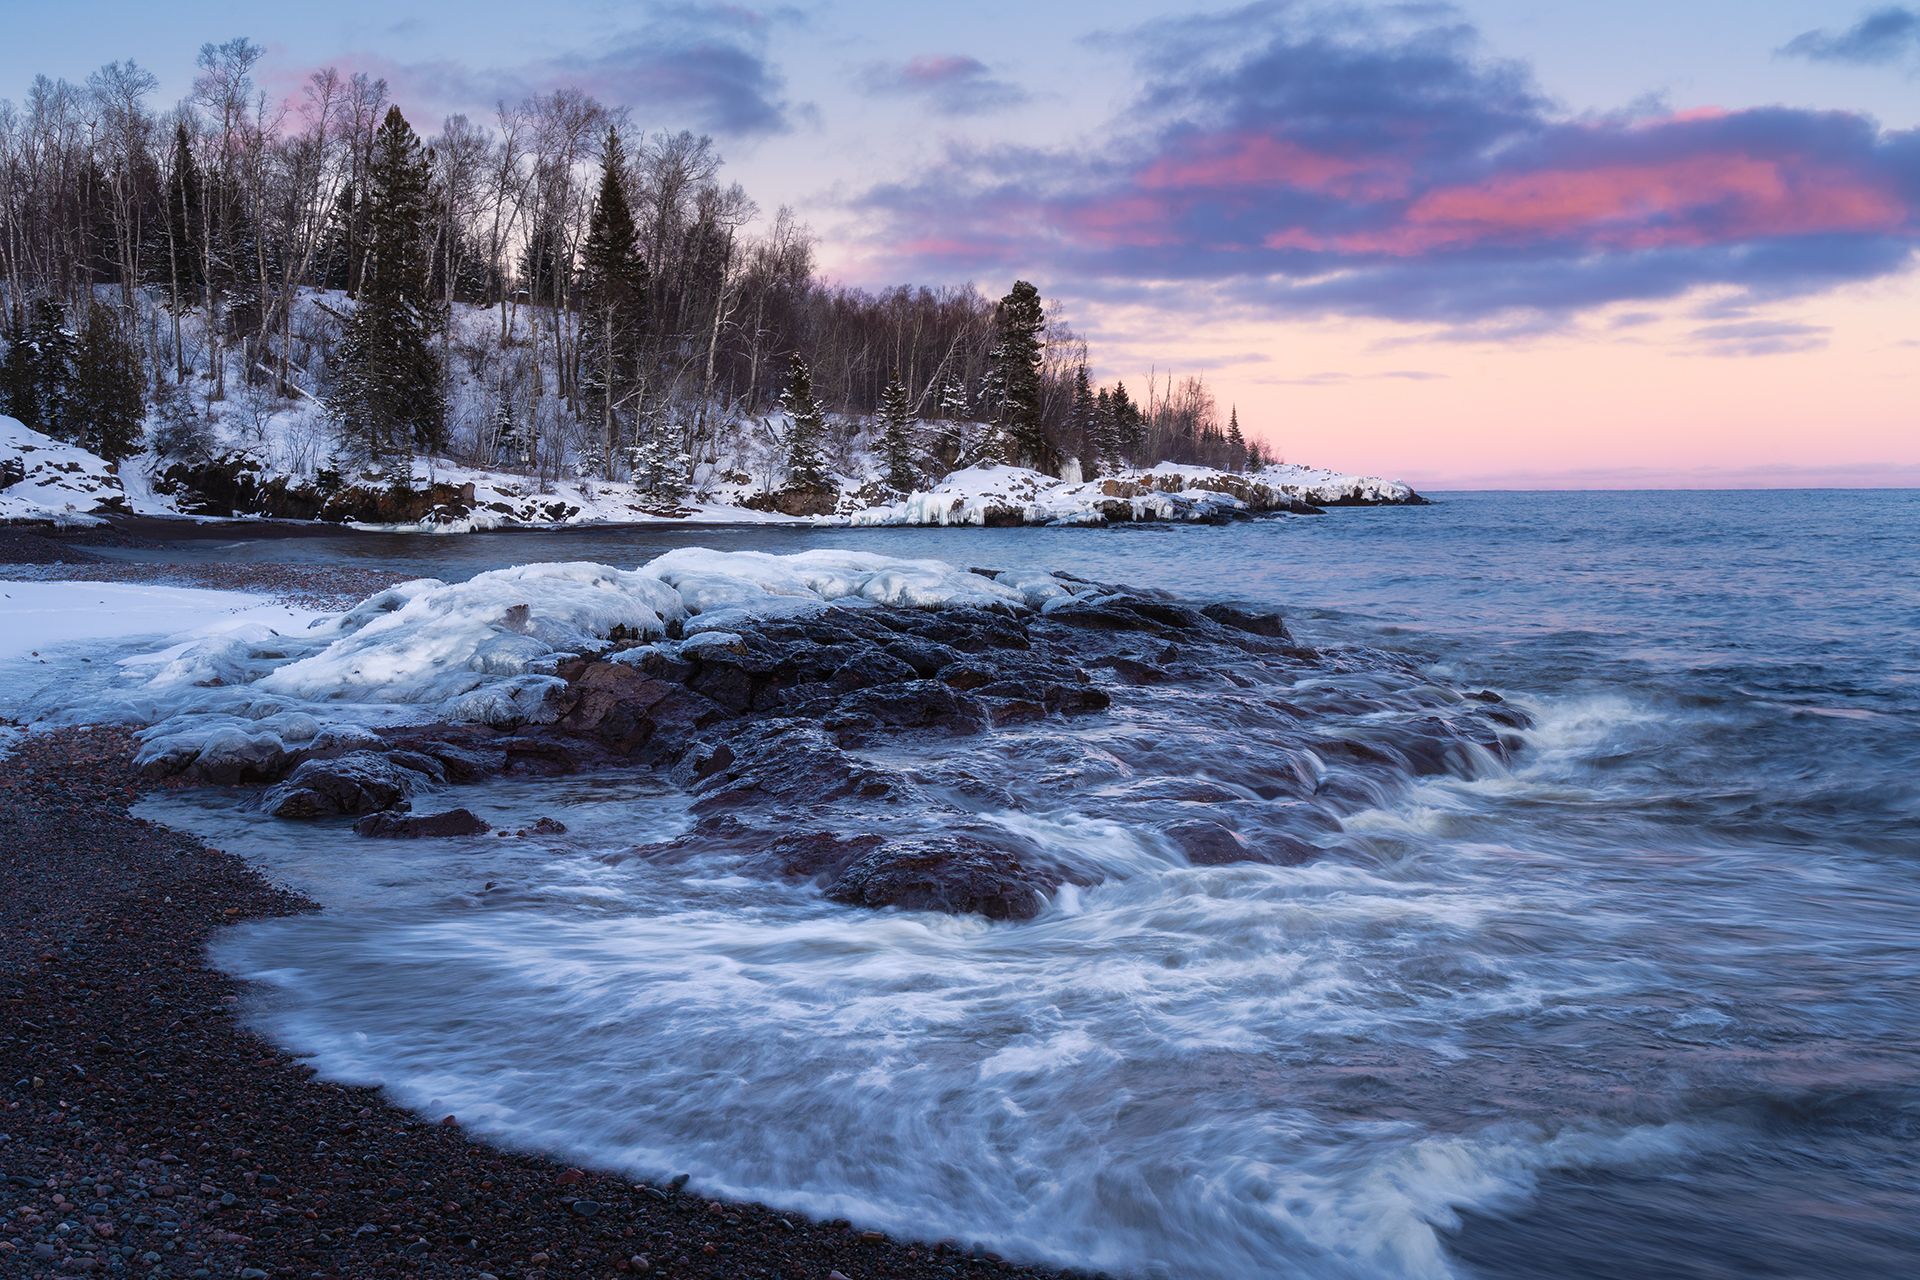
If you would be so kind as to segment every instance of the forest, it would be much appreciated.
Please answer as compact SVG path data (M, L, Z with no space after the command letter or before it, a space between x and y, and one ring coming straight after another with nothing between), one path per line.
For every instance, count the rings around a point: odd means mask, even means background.
M1021 280L998 299L970 284L848 288L816 269L814 236L791 208L764 211L725 170L711 137L649 129L625 110L568 87L500 106L485 121L454 114L424 135L375 76L318 70L286 101L260 87L261 46L239 37L200 48L190 95L170 107L157 103L158 77L130 60L108 63L81 83L37 77L20 102L0 104L0 413L106 456L188 457L213 447L210 424L304 414L327 424L304 463L314 473L379 469L419 454L532 475L623 478L670 495L753 439L780 463L767 486L822 486L858 436L884 461L883 482L899 490L985 458L1088 476L1161 459L1238 470L1272 460L1196 377L1098 385L1087 345Z

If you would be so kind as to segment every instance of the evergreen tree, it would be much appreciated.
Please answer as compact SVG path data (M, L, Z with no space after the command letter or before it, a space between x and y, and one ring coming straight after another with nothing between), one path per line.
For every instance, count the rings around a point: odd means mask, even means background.
M75 440L77 425L74 398L79 342L67 325L64 309L49 297L34 300L25 329L10 344L0 376L0 409L30 428L54 438Z
M1230 410L1230 418L1226 436L1226 441L1230 458L1228 469L1237 472L1247 465L1247 444L1237 419L1237 405Z
M579 340L582 396L589 408L589 421L598 429L605 458L611 458L641 384L641 342L645 327L649 275L624 183L625 158L617 130L609 129L604 150L601 183L591 214L588 235L582 254L579 296L584 311Z
M340 348L340 368L329 404L348 443L369 458L409 456L415 448L436 449L443 442L445 414L442 370L430 344L436 317L428 290L428 196L431 174L419 140L397 108L390 108L376 135L365 198L369 245L357 302Z
M797 490L825 490L834 487L821 452L826 432L825 414L813 397L810 368L796 351L791 359L787 386L781 397L781 403L791 420L787 443L787 488Z
M1116 383L1111 400L1114 423L1114 435L1116 447L1116 458L1122 458L1131 463L1137 462L1144 443L1143 419L1139 409L1131 399L1123 383Z
M944 420L955 421L969 420L973 412L962 380L956 376L949 376L941 390L939 404L939 417Z
M1106 388L1100 388L1095 397L1092 420L1089 475L1112 472L1119 466L1119 443L1116 431L1112 396Z
M1096 475L1099 467L1098 447L1095 437L1095 401L1086 364L1082 363L1077 367L1068 427L1071 443L1081 459L1083 476Z
M996 340L989 354L988 396L998 430L992 438L994 450L1006 461L1042 466L1048 452L1040 414L1041 366L1045 320L1038 291L1030 282L1017 281L995 310Z
M123 336L113 310L95 303L89 310L87 324L74 358L69 425L77 444L113 462L140 450L145 409L140 354L137 346Z
M909 494L916 487L918 479L910 434L913 418L906 389L896 372L883 390L878 414L882 428L882 452L887 471L887 484L896 491Z
M510 400L502 400L495 410L492 421L493 445L496 458L510 465L526 466L530 461L528 446L529 442L521 427Z
M689 486L692 458L669 439L665 431L650 431L646 441L627 450L634 485L652 497L667 501L675 501L684 496Z
M350 292L353 280L354 250L354 233L359 204L354 184L348 180L336 201L315 253L310 282L318 288Z

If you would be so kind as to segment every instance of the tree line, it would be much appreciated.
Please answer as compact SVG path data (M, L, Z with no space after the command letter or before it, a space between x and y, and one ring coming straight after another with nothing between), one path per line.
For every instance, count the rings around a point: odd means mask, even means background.
M277 100L256 81L262 47L240 38L201 47L189 96L156 108L157 78L130 60L106 64L83 84L37 77L20 105L0 100L0 410L116 457L152 443L190 448L193 425L242 398L255 406L324 405L339 463L376 465L420 453L556 476L567 469L674 492L745 433L777 434L789 484L826 480L852 418L874 424L894 488L984 457L1085 474L1161 459L1238 468L1267 460L1197 378L1094 386L1086 344L1045 311L1038 289L1022 280L996 301L969 287L845 288L818 276L811 233L784 207L766 218L738 183L727 182L711 138L638 129L626 111L565 88L499 106L485 122L454 114L422 138L377 77L320 69L289 99Z

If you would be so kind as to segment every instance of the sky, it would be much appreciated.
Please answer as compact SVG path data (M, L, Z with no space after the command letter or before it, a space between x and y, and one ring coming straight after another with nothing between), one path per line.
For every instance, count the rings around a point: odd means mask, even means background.
M495 100L570 83L630 109L636 126L709 132L764 211L788 204L819 235L822 268L846 284L975 284L993 296L1026 277L1090 344L1096 377L1142 391L1149 376L1197 374L1285 459L1401 477L1425 488L1920 484L1920 6L1837 0L1489 0L1348 4L1264 0L1221 8L1126 0L910 5L863 0L778 4L685 0L410 3L334 0L324 6L0 0L0 96L21 97L35 73L79 79L105 61L131 57L157 74L168 98L185 93L199 43L243 35L266 47L261 82L288 91L316 66L377 72L424 133L454 110L484 118Z

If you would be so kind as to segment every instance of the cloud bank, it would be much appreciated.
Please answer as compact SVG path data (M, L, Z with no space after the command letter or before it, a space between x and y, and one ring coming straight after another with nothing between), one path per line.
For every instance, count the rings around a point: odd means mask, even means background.
M1475 31L1440 5L1407 5L1356 13L1270 0L1225 13L1169 18L1103 40L1132 61L1142 90L1093 149L997 146L952 151L945 166L866 192L860 200L893 271L950 278L1044 269L1089 296L1176 299L1186 293L1263 315L1333 313L1455 326L1526 315L1544 321L1615 303L1659 301L1718 286L1750 302L1799 296L1904 270L1920 244L1920 132L1889 132L1856 113L1780 108L1571 117L1556 107L1522 64L1488 57Z

